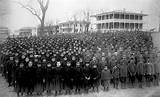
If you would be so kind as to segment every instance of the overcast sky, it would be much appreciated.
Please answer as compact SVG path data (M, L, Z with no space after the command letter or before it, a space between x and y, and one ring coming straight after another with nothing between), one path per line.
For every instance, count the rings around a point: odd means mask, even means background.
M114 10L123 10L124 8L128 11L138 12L143 11L143 13L145 13L149 15L149 16L145 18L145 28L152 28L157 27L157 26L159 22L158 14L160 11L154 9L157 9L155 1L160 1L160 0L50 0L50 3L49 8L47 12L46 21L53 21L51 22L59 21L64 22L62 21L69 20L72 16L73 18L73 14L78 13L83 10L88 10L93 14L98 12ZM11 11L10 17L11 16L10 22L8 25L13 31L22 27L35 26L39 23L38 20L25 9L14 3L10 3Z
M10 19L9 21L10 17L8 16L10 16L9 12L10 14L10 7L9 0L0 0L0 26L5 26L11 23L9 23Z

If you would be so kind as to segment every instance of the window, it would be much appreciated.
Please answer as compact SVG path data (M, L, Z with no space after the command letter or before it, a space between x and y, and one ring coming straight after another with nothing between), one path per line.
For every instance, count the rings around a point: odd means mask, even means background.
M129 19L129 15L125 15L125 19Z
M109 24L109 29L113 29L113 22L112 22L110 23Z
M114 14L114 18L117 19L119 19L119 14Z
M106 19L105 18L104 14L102 17L102 20Z
M130 19L133 20L134 20L134 15L130 15Z
M124 28L124 23L120 23L120 28L124 29L122 28Z
M135 15L135 20L138 20L138 15Z
M113 14L110 14L110 19L113 19Z
M143 24L141 22L139 25L139 29L142 29L143 28Z
M135 29L138 29L138 23L135 23Z
M125 23L125 28L128 29L129 29L129 23Z
M101 20L101 15L100 17L99 15L97 20Z
M124 14L120 14L120 19L124 19Z
M141 20L143 19L142 15L138 18Z
M106 19L110 18L108 17L110 16L106 15Z
M119 28L119 23L117 22L114 23L114 28Z
M134 23L130 23L130 29L134 29Z
M105 27L105 23L102 24L102 29L106 28Z
M106 24L106 29L108 29L108 25L109 26L107 22Z

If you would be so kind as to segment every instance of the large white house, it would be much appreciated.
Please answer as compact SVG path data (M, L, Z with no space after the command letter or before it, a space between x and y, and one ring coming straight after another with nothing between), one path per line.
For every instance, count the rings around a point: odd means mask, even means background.
M15 32L19 34L17 35L20 37L25 37L36 36L37 34L37 29L34 27L24 27Z
M86 32L90 23L91 22L83 21L69 21L65 22L59 23L59 32L62 33L77 33Z
M113 30L113 31L117 30L121 31L122 30L143 30L143 23L144 25L143 17L148 15L141 13L143 12L138 13L125 11L126 10L119 10L115 11L105 12L93 15L91 17L95 18L97 20L92 24L96 25L96 30L100 30L104 32L107 31Z

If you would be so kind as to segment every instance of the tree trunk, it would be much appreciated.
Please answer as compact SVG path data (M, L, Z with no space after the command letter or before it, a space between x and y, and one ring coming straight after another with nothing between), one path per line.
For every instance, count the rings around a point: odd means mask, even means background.
M42 17L40 29L39 36L44 36L45 35L44 30L44 25L45 27L44 23L45 17L45 12L44 12Z

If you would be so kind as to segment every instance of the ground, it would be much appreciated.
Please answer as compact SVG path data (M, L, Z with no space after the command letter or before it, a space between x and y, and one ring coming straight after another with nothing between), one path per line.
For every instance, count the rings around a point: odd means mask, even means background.
M98 93L80 94L82 95L65 95L65 96L63 95L58 97L160 97L160 86L156 87L146 88L148 87L141 89L137 88L131 89L121 89L115 90L117 89L112 89L108 92L105 92L101 91ZM8 85L2 76L0 74L0 97L18 97L15 95L17 94L13 92L13 88L9 88L7 87ZM55 97L53 96L41 96L44 97ZM25 96L28 97L30 96ZM36 96L31 96L34 97Z

